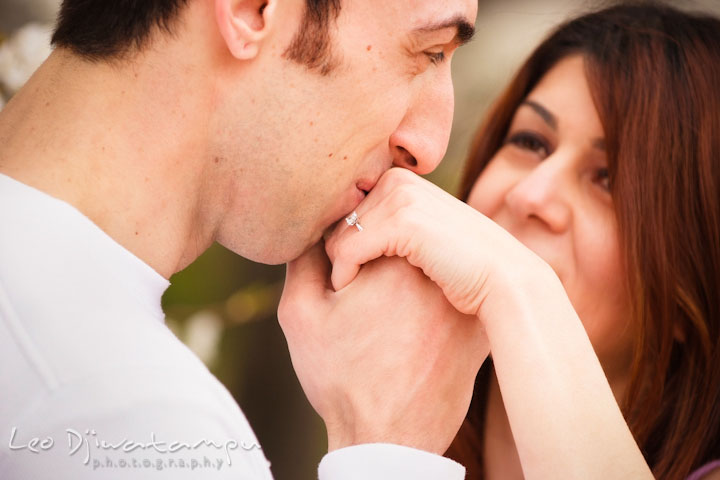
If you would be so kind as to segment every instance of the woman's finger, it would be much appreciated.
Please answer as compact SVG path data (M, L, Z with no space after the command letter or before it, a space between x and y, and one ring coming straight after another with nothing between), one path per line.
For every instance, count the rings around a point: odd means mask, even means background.
M295 260L288 264L283 296L287 298L303 298L310 301L323 297L330 287L328 280L331 266L326 254L325 255L323 242L319 242Z

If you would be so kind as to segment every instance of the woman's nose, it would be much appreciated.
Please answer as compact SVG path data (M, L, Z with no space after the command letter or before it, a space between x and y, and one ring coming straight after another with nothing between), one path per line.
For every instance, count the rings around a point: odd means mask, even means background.
M515 184L506 194L505 201L509 209L516 215L524 220L532 219L539 220L555 233L560 233L568 229L572 220L572 172L565 162L560 158L550 156L530 171Z

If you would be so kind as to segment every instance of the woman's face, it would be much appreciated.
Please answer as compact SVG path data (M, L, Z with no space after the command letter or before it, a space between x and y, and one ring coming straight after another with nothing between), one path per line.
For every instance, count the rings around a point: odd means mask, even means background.
M515 113L503 147L496 153L474 185L468 203L503 227L547 262L559 276L573 305L580 317L611 384L618 394L625 382L631 361L632 337L629 326L629 300L625 288L626 276L621 265L617 227L609 187L603 129L591 95L585 74L583 57L578 55L565 58L546 74Z

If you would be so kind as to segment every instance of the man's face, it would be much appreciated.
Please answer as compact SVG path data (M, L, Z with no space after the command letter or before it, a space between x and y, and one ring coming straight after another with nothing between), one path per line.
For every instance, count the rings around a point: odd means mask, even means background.
M330 23L331 59L335 67L327 76L284 58L283 53L292 40L302 17L302 0L299 6L278 13L277 36L265 46L246 75L256 79L237 86L237 99L244 107L233 109L234 100L218 106L225 123L219 128L218 155L237 163L231 175L233 184L217 240L242 256L265 263L283 263L294 258L320 239L325 230L354 210L385 170L395 164L425 175L434 169L445 154L451 127L454 101L449 59L466 31L457 23L474 24L477 6L476 0L344 0L336 24Z

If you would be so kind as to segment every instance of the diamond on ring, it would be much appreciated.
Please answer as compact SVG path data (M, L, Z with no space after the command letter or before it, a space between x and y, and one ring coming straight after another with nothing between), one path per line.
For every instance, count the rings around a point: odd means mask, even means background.
M350 226L354 226L359 230L357 231L362 231L363 229L359 222L359 218L357 212L353 211L352 214L345 219L347 224Z

